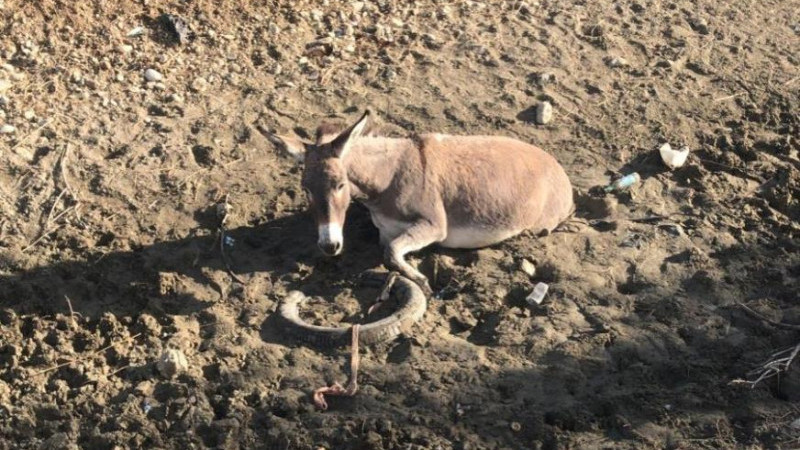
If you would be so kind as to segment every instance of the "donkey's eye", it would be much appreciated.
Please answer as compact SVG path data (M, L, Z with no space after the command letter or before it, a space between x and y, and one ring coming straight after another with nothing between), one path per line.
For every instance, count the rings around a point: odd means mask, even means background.
M343 182L336 186L336 190L338 191L342 191L345 187L345 183Z

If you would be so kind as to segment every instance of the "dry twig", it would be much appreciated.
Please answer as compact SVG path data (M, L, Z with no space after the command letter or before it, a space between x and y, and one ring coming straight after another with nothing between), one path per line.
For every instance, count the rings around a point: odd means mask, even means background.
M747 314L757 319L779 328L794 330L800 330L800 325L796 324L790 324L776 321L768 318L742 303L737 302L736 305L743 309Z
M768 379L779 375L783 372L787 371L791 365L800 353L800 343L792 347L773 353L768 360L761 366L747 373L749 377L756 377L753 381L742 379L733 380L732 383L737 384L745 384L753 388L761 382Z

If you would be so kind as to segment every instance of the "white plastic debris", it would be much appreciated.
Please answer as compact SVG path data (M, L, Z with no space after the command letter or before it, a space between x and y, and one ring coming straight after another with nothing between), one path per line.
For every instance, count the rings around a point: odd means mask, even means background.
M553 115L553 108L550 102L545 101L538 104L535 113L536 122L539 124L545 124L549 123L552 119Z
M549 288L547 284L542 282L538 282L535 286L532 292L526 297L526 301L531 305L536 304L536 305L541 304Z
M671 169L675 169L683 166L687 159L690 151L686 145L679 150L673 150L669 143L666 143L660 147L659 152L664 163Z

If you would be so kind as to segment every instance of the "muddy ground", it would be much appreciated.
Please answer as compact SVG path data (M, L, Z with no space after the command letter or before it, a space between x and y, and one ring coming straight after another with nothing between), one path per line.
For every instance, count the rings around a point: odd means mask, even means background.
M0 448L206 448L344 449L800 448L800 367L754 387L735 382L776 352L800 342L797 328L780 327L746 313L739 302L775 322L798 324L800 181L800 4L796 1L416 1L128 1L4 0L0 7L0 127L0 171ZM333 260L321 256L299 183L300 169L256 131L256 126L308 135L322 117L352 120L368 106L393 135L432 131L460 134L501 134L533 142L561 160L577 189L578 218L567 231L545 237L521 236L480 252L426 249L411 259L430 276L439 295L411 336L363 350L359 393L353 398L333 398L329 412L316 412L308 394L321 385L347 378L348 350L308 348L289 339L273 316L281 298L292 288L320 298L307 313L321 323L357 322L378 290L359 282L362 272L382 268L377 231L357 205L349 211L344 255ZM215 238L215 205L227 196L233 208L227 252L236 281L226 269ZM164 349L181 349L189 367L170 380L155 368ZM693 150L684 168L665 169L655 149L665 142ZM629 192L598 196L592 189L633 170L644 179ZM164 12L181 18L191 32L179 43L163 20ZM552 123L536 125L532 111L544 99L555 106ZM551 286L543 304L529 307L524 298L538 281ZM536 265L533 278L518 268L524 258ZM161 81L145 81L146 68L160 72Z

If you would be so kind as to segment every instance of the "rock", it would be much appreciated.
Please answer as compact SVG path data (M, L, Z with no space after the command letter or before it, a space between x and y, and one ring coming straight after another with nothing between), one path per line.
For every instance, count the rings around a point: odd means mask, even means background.
M0 129L0 134L13 134L16 130L16 128L12 125L8 124L4 124Z
M553 114L553 110L552 106L549 102L545 101L537 105L536 112L536 122L543 125L549 123L552 119Z
M696 18L691 21L690 25L692 29L701 34L705 35L709 33L708 22L704 19L700 18Z
M442 46L442 44L436 36L430 33L426 33L421 37L424 43L429 49L436 50L440 49Z
M536 273L536 267L532 262L527 259L523 258L519 264L519 269L530 277L534 277Z
M75 83L80 83L83 79L82 72L78 69L74 69L71 74L71 80Z
M196 92L204 92L208 89L209 85L208 81L204 78L202 77L198 77L193 80L193 81L191 85L191 89Z
M268 24L268 29L269 33L275 35L279 34L281 30L280 29L274 22L270 22L269 26Z
M616 68L625 67L629 65L628 61L625 58L616 56L614 57L610 57L606 59L606 62L608 66L612 68Z
M144 77L147 81L152 82L157 82L162 80L163 79L163 75L159 72L151 68L147 69L144 73Z
M140 26L137 26L131 30L127 33L127 37L135 37L143 34L144 32L144 28Z
M119 46L119 51L124 54L128 54L132 52L133 50L133 46L125 44Z
M178 374L188 369L188 362L183 352L178 349L167 349L162 355L156 366L159 372L164 376L168 378L172 378Z
M357 1L351 3L352 8L354 13L358 14L362 11L365 5L365 2L361 1Z
M11 88L12 85L10 81L5 79L0 79L0 93L4 93L6 91Z
M23 117L27 120L29 121L35 119L36 115L34 111L32 110L27 110L23 113Z

